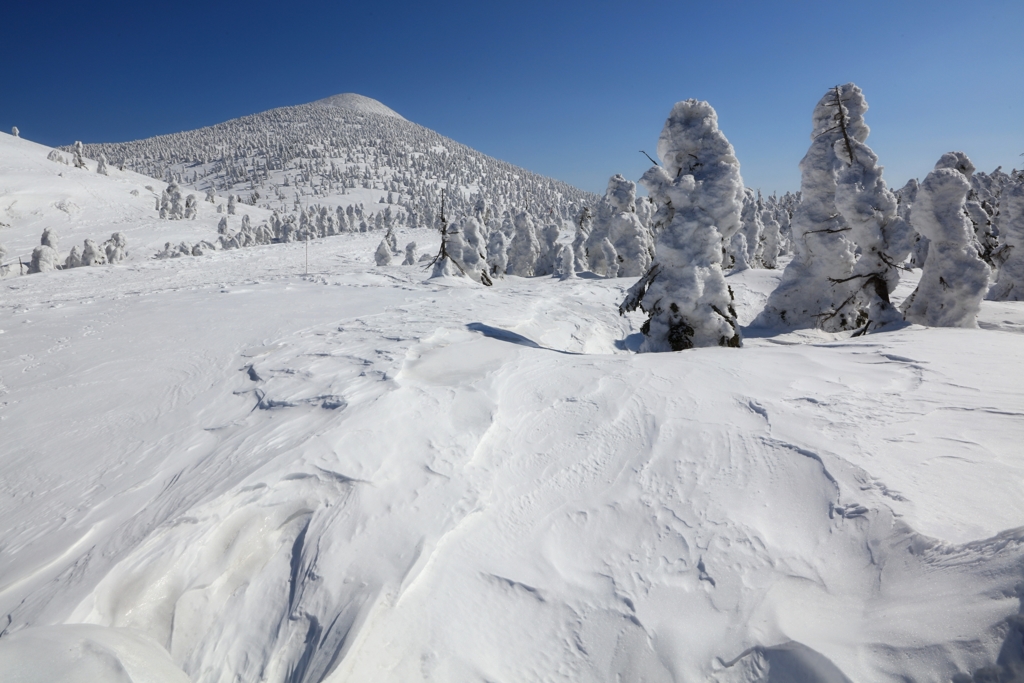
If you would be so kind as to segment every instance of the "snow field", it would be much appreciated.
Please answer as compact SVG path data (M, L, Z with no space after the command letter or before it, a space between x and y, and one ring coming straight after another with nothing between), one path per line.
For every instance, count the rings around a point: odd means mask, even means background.
M750 326L782 274L752 269L729 275L746 348L708 348L670 354L636 354L643 315L619 317L615 308L633 279L503 278L487 289L465 278L428 279L422 267L372 265L378 234L330 237L310 244L310 273L304 276L305 244L282 244L155 262L138 246L127 263L5 279L0 284L0 669L16 681L133 681L698 680L945 681L999 662L1015 665L1024 510L1019 444L1024 437L1021 349L1024 310L1014 302L981 302L980 329L932 329L910 325L856 339L812 330L783 334ZM172 230L214 235L216 222L158 221L149 200L123 215L129 246L168 242ZM0 232L0 241L31 244L54 211L41 192L33 215ZM110 207L123 202L113 168L91 191ZM399 231L397 241L436 251L438 238L427 231ZM113 225L82 199L91 226ZM902 279L894 298L904 299L917 283Z

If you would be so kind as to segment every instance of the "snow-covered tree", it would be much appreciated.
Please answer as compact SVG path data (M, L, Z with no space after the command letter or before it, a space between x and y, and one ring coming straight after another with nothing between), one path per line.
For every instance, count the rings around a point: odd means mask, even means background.
M476 216L469 216L460 221L459 229L454 232L453 239L458 241L459 254L456 258L465 271L471 278L488 286L493 283L489 275L489 266L481 232L482 228Z
M989 293L989 299L1001 301L1024 301L1024 176L1019 176L1016 181L1001 190L999 234L1004 244L1005 258L1000 266L997 281Z
M495 229L490 234L487 246L487 259L489 267L489 271L492 278L504 276L507 270L508 260L507 261L508 240L504 232L500 229Z
M386 238L382 239L375 252L375 259L376 265L381 266L390 265L392 260L392 252L391 247Z
M718 127L717 114L708 102L691 99L676 104L668 117L658 142L658 154L662 162L645 173L641 181L668 222L655 235L655 261L649 270L630 290L620 309L620 313L639 307L650 315L642 330L645 338L640 351L675 351L704 346L737 346L741 344L731 292L722 274L723 243L739 231L744 191L739 164L732 146Z
M782 245L781 226L773 211L766 209L761 212L761 220L763 227L760 260L765 269L776 269Z
M77 168L87 169L87 167L83 157L83 146L81 141L76 141L73 146L74 162L74 166Z
M590 261L590 268L594 273L608 277L641 276L649 267L653 258L653 240L651 234L636 213L636 184L620 175L615 175L609 181L606 192L598 207L596 217L586 243L586 253ZM614 258L610 262L606 256L607 251L601 244L606 238L614 248Z
M195 219L197 216L198 209L196 197L194 194L188 194L185 201L184 216L185 219Z
M176 182L172 181L162 193L158 203L158 209L160 213L160 217L173 220L181 219L185 217L185 202L181 188Z
M811 146L801 162L801 199L792 217L791 236L793 258L786 268L779 286L770 295L764 310L755 321L755 325L791 327L819 327L827 331L852 330L865 325L860 313L844 304L857 284L850 281L856 259L855 245L847 236L850 229L835 203L837 173L844 163L837 157L836 142L842 142L841 150L848 161L854 142L865 142L870 130L863 120L868 106L859 87L850 83L829 90L816 105L812 117Z
M568 243L559 245L555 263L555 275L563 280L572 279L577 277L576 272L574 252L573 246Z
M34 248L28 270L29 274L53 271L59 266L59 258L56 250L44 244L42 244Z
M748 252L747 237L745 231L740 231L733 235L726 250L732 260L732 269L737 272L751 268L748 259Z
M918 287L901 307L907 321L929 326L946 327L975 327L981 301L988 289L990 272L989 267L979 256L973 242L974 235L973 226L965 211L965 204L970 185L967 175L974 169L965 154L958 152L944 155L920 185L911 217L913 228L929 240L928 253Z
M228 215L234 215L236 210L236 197L234 194L230 194L228 199L227 210Z
M56 250L58 249L58 238L55 232L50 228L45 228L41 236L40 244Z
M98 156L96 173L104 175L108 175L107 160L105 154L101 153Z
M126 244L126 238L123 232L118 231L113 233L108 241L103 245L107 263L113 264L118 263L124 260L128 257L128 252Z
M575 220L575 233L572 245L576 271L582 272L590 269L586 246L592 227L592 214L589 207L584 206L579 212Z
M405 248L405 256L402 265L407 266L415 265L417 261L417 245L414 241L408 243Z
M17 126L13 126L11 134L16 138L20 137L20 132Z
M738 245L738 241L734 237L730 244L729 254L733 258L735 266L740 269L747 267L760 267L761 263L758 254L764 228L760 215L761 203L759 195L749 188L745 188L744 193L740 232L744 237L743 242L747 251L742 256L742 265L740 265L741 256L733 251L732 247Z
M64 269L74 268L82 266L81 254L77 245L73 245L64 263Z
M559 246L557 242L560 234L560 230L557 224L551 223L547 223L544 227L537 231L538 241L540 249L537 260L534 267L534 276L552 275L555 271L555 263Z
M834 152L840 163L836 178L835 204L849 228L850 238L857 248L859 256L847 281L850 286L848 299L839 306L848 308L850 317L866 317L863 333L874 327L902 320L900 313L890 302L890 295L898 283L900 266L910 252L914 234L908 223L898 216L898 203L893 192L889 190L882 176L882 169L874 152L864 143L854 139L836 141Z
M533 221L528 213L522 212L515 216L514 223L514 234L508 248L506 273L522 277L533 277L536 263L540 253L540 245L536 235Z
M205 200L206 202L216 204L216 196L212 187L206 191Z
M86 266L101 265L106 263L105 251L98 248L95 242L90 239L85 239L81 259L81 265Z

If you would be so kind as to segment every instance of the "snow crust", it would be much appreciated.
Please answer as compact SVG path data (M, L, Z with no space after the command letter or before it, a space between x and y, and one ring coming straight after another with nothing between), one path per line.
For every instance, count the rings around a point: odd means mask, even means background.
M109 168L109 177L46 160L47 148L0 135L1 241L20 250L38 243L45 222L62 238L124 231L133 250L124 263L0 279L0 668L6 681L281 681L556 680L575 681L934 681L1018 671L1024 528L1023 310L1019 302L981 302L978 329L906 327L859 338L818 330L745 332L745 349L700 348L681 353L639 354L641 313L620 317L615 308L633 279L502 278L486 288L465 277L429 279L422 267L374 264L378 233L355 233L309 242L309 276L304 274L305 243L287 243L164 260L139 257L170 239L213 239L218 216L202 202L197 221L153 219L161 184ZM743 327L761 311L781 272L752 268L725 276ZM398 227L395 238L436 254L437 233ZM900 280L893 301L903 300L918 283L914 274ZM76 221L62 219L61 202L74 202Z

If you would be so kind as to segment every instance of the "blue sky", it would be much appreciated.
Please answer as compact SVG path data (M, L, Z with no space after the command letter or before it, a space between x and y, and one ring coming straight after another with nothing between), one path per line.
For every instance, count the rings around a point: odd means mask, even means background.
M0 130L17 124L24 137L49 145L128 140L195 128L271 108L307 102L346 91L376 98L410 119L488 154L596 192L614 172L635 180L650 165L638 150L654 153L660 128L673 103L691 97L708 100L718 111L721 128L736 148L746 184L769 192L799 189L798 162L807 149L812 107L831 85L853 81L862 87L869 103L870 146L878 153L891 186L925 174L944 151L964 150L981 170L1024 165L1024 1L930 2L521 2L499 4L471 2L200 3L189 0L170 3L106 2L19 2L5 8L0 54Z

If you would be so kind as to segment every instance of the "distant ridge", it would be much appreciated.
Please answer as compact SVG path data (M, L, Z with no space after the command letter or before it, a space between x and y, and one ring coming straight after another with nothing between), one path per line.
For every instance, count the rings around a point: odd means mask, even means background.
M343 93L316 101L312 104L320 104L350 111L394 117L406 121L401 115L377 100L355 93Z

